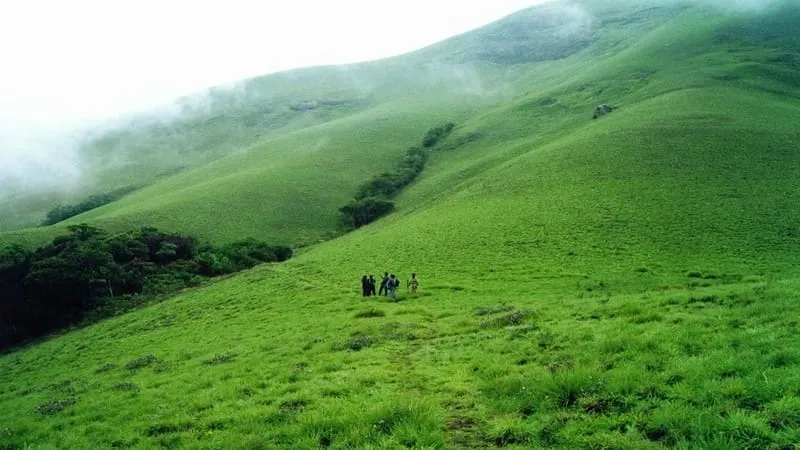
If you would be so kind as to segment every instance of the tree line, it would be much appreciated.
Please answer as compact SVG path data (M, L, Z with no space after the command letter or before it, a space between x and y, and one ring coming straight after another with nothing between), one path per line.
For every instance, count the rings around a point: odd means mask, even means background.
M425 167L429 156L429 151L447 137L456 126L449 122L427 131L420 145L414 146L407 150L405 155L393 172L385 172L374 177L360 186L353 200L340 209L348 226L358 228L372 222L394 210L394 204L390 199L394 197L404 188L413 182Z
M115 201L138 188L135 186L129 186L105 193L92 195L81 201L74 204L58 205L46 213L46 217L42 222L42 226L52 225L82 213Z
M201 283L203 279L246 269L260 263L285 261L293 256L291 248L249 239L223 246L202 245L196 237L162 232L154 228L147 227L131 232L111 234L101 229L82 224L68 227L68 234L57 237L49 244L30 252L17 244L0 249L0 348L6 348L73 324L88 323L127 311L148 302L158 296Z

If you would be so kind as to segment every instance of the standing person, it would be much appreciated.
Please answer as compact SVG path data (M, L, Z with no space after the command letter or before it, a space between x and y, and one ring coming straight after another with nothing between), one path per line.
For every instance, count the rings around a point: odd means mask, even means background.
M375 296L376 294L376 281L373 275L369 275L369 295L371 296Z
M416 294L419 286L419 282L417 278L415 273L411 273L411 279L407 281L407 286L412 294Z
M368 275L364 275L361 280L362 288L362 296L365 297L369 296L369 290L370 292L369 285L369 280L367 276Z
M399 285L399 281L394 274L391 274L389 279L387 282L387 293L391 301L396 301L396 290Z
M381 281L381 283L379 291L379 295L388 295L387 285L389 280L389 276L388 272L385 272Z

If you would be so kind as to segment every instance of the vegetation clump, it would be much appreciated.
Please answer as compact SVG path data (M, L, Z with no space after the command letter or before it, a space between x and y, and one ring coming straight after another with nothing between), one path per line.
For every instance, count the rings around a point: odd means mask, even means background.
M504 312L513 311L515 307L508 305L501 305L493 307L484 307L480 306L475 308L474 311L475 315L479 316L488 315Z
M498 328L521 325L530 315L529 311L520 310L516 310L506 314L495 317L480 324L480 328Z
M427 132L423 139L422 143L423 147L429 148L433 147L449 135L455 126L453 123L449 122L447 123L431 129Z
M356 332L351 335L344 343L344 349L348 349L354 351L359 351L370 346L374 345L375 341L371 336L362 332Z
M373 308L367 310L363 311L360 312L355 315L356 318L371 318L382 317L386 316L384 311Z
M348 226L359 228L372 222L394 210L394 203L389 200L414 181L424 168L428 159L428 151L436 146L441 142L451 133L455 125L449 122L431 129L426 133L420 145L409 148L404 157L393 172L385 172L362 184L352 201L340 209Z
M218 365L232 362L236 359L233 355L225 353L226 354L220 354L216 355L209 359L203 361L203 365Z
M35 411L43 415L52 415L57 413L61 411L69 406L74 404L76 401L75 397L66 397L68 398L50 400L36 406Z
M134 383L126 381L125 382L121 382L112 386L112 390L117 391L138 391L138 386Z
M108 363L101 366L94 370L95 374L105 373L110 371L116 368L116 364Z
M599 105L594 109L593 118L596 119L609 113L616 109L614 106L606 104L602 104L600 105Z
M115 201L138 188L134 186L129 186L105 193L92 195L76 204L59 205L50 210L46 215L46 217L42 222L42 226L52 225L72 217Z
M130 371L135 371L145 367L148 367L159 361L159 358L151 354L149 354L130 361L125 365L125 368Z
M145 227L135 232L112 234L85 224L68 227L69 234L56 237L50 244L31 252L17 245L0 249L0 329L0 349L47 333L71 324L94 321L124 312L143 304L159 295L197 284L204 278L244 270L260 263L285 261L293 255L290 247L270 245L250 239L219 247L201 245L195 237L161 232L154 228Z

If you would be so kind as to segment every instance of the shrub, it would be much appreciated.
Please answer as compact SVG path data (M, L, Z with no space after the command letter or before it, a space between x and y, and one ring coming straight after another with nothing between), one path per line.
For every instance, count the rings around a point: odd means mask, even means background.
M446 123L446 124L433 128L428 131L423 139L422 144L425 147L429 148L434 146L450 134L450 132L454 129L455 125L452 123Z
M85 224L68 227L69 234L56 237L50 244L31 252L17 246L3 248L0 252L0 316L0 347L6 347L71 324L88 323L132 309L149 301L155 296L200 284L202 278L243 270L263 262L282 262L292 257L291 247L271 245L251 239L233 243L223 247L199 246L198 240L191 236L161 232L154 228L145 227L138 231L110 235L102 230Z
M99 207L117 200L127 194L137 189L134 185L106 193L93 195L76 204L68 205L59 205L55 207L46 214L46 218L43 220L42 225L51 225L62 221L82 213Z
M428 158L428 150L436 145L448 135L455 126L451 122L438 127L430 129L423 138L422 145L409 148L401 161L393 172L384 172L361 185L356 194L353 201L339 209L343 214L348 225L358 228L372 222L380 217L393 211L395 205L386 199L394 197L404 188L414 181L424 168Z
M358 228L372 222L394 210L394 203L374 197L369 197L359 200L355 200L340 209L352 226Z
M372 346L376 341L370 336L364 333L360 332L356 332L350 336L347 340L344 345L345 348L355 351L359 351L364 348Z
M390 197L397 193L402 188L391 173L385 172L375 177L371 180L361 185L358 192L355 197L356 201L370 197Z
M210 253L215 254L216 260L218 264L218 269L226 269L230 272L219 272L222 273L228 273L247 269L261 263L270 262L281 262L289 259L292 255L292 249L286 246L274 246L251 238L244 240L235 242L222 247L218 249L211 249ZM214 256L211 257L213 262Z

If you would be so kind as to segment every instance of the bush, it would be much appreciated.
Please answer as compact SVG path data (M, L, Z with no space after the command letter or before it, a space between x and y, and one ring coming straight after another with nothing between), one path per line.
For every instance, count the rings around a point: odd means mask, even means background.
M376 341L370 336L361 332L356 332L350 336L347 340L344 345L345 348L355 351L359 351L364 348L372 346Z
M383 196L388 197L392 196L398 192L401 187L394 178L391 173L385 172L362 185L355 197L356 200L372 197L379 197Z
M455 125L450 122L428 131L422 141L422 145L409 148L394 172L385 172L362 184L355 195L354 200L340 209L343 214L348 225L357 228L372 222L394 210L394 205L388 199L393 197L414 181L424 168L428 158L428 150L436 145L450 133Z
M427 148L433 147L446 137L448 136L455 126L453 123L447 123L440 126L429 130L423 139L422 145Z
M292 257L291 247L271 245L251 239L234 243L223 247L201 246L195 237L161 232L154 228L143 228L139 231L110 235L100 229L82 224L68 227L69 234L56 237L50 244L31 252L17 246L0 249L0 320L0 349L71 324L94 321L124 312L147 302L155 296L198 285L202 278L239 271L264 262L282 262Z
M389 201L373 197L369 197L362 199L353 201L339 210L346 216L348 222L353 226L357 228L372 222L394 210L394 203Z
M217 272L214 274L229 273L236 271L244 270L259 264L267 262L281 262L287 260L292 257L292 252L291 248L284 246L273 246L256 240L251 238L246 240L236 242L215 250L211 248L211 252L217 254L216 260L218 264L219 269L225 269L225 272Z
M68 205L59 205L55 207L46 214L46 218L43 220L42 225L51 225L62 221L82 213L99 207L117 200L127 194L137 189L134 185L106 193L93 195L76 204Z

